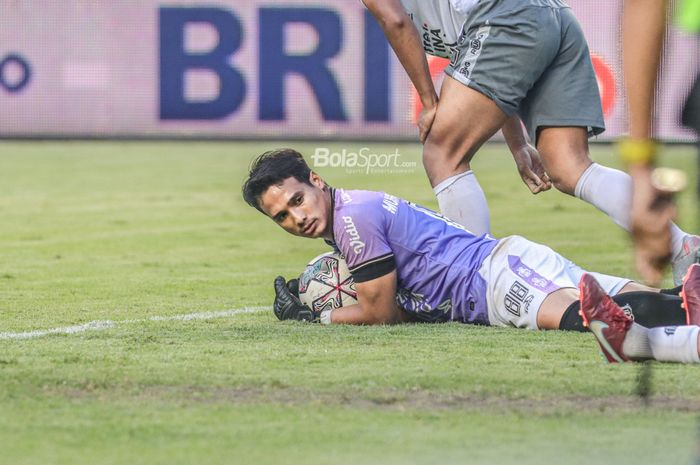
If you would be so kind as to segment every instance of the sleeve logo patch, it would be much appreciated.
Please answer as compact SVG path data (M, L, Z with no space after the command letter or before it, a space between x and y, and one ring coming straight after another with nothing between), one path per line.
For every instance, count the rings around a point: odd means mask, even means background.
M396 214L398 209L399 201L397 197L385 193L382 204L383 208L393 214Z
M365 243L361 239L358 231L353 221L352 217L348 216L343 216L342 219L345 224L345 231L348 235L350 239L350 246L352 247L355 254L358 255L363 251L365 247Z

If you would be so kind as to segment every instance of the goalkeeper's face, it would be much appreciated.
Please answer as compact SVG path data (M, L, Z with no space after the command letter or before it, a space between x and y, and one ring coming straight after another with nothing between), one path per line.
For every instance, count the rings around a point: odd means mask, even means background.
M312 172L310 176L311 185L299 181L292 177L285 179L282 183L270 186L260 197L259 204L263 211L281 227L291 234L302 237L315 238L322 237L332 239L331 210L331 202L329 190L325 184L317 174Z

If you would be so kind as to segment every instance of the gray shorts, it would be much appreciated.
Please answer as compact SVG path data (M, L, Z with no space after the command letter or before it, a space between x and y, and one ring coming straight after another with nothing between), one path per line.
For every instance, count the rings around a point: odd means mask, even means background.
M587 127L590 136L603 132L605 128L598 86L584 34L569 7L559 0L481 0L470 13L446 72L449 76L492 99L504 113L510 116L517 112L525 124L532 141L536 143L537 129L544 126L570 126Z

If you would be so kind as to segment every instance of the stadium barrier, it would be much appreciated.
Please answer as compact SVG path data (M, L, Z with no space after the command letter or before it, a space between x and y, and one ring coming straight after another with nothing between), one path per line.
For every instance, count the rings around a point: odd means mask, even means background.
M67 0L55 1L24 0L0 6L0 137L130 137L394 139L416 140L415 117L420 108L410 84L373 18L357 0L290 0L274 2L253 0L190 0L186 1L132 0L120 2ZM619 31L620 1L571 0L570 4L585 28L600 86L608 131L597 139L606 140L619 136L626 128L625 105L620 72ZM690 142L694 137L678 124L681 105L689 90L700 59L700 48L695 38L672 28L659 86L656 129L663 140ZM439 84L446 60L430 59L431 70Z

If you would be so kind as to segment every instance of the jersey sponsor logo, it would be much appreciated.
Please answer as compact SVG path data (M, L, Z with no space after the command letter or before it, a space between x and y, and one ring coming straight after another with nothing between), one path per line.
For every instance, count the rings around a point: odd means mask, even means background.
M351 216L343 216L342 219L345 224L345 231L348 235L350 239L349 245L352 247L355 254L358 255L363 251L365 247L365 243L361 239L358 231Z
M422 38L424 51L431 55L445 55L447 52L447 46L443 39L444 34L440 28L430 28L428 25L424 24Z
M667 336L671 336L675 334L677 328L673 326L669 327L664 328L664 332Z
M607 340L603 332L605 329L609 328L609 325L601 321L597 320L592 320L589 324L589 328L594 334L604 351L611 357L619 363L623 363L624 361L615 351Z
M508 263L511 271L531 286L547 293L551 293L559 289L559 286L538 273L521 261L519 256L509 255L508 258Z
M454 54L456 51L457 42L449 43L445 41L446 34L439 28L430 28L427 24L423 24L422 41L424 51L429 55L444 57L447 57Z
M341 195L341 199L344 203L348 203L352 202L352 198L347 192L343 191L342 191Z

